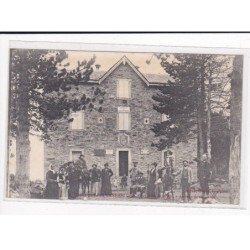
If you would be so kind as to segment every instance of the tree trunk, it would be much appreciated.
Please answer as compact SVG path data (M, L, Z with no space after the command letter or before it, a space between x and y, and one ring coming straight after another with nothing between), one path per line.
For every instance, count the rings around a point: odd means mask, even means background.
M243 61L243 56L235 56L233 64L233 68L231 88L231 97L230 120L230 150L229 173L229 189L230 195L229 193L230 204L234 204L236 205L240 204L240 177L241 155L241 120L242 114L241 116L242 110L242 83Z
M17 123L16 146L16 178L18 185L18 190L20 198L25 198L29 197L30 161L29 156L30 152L29 129L29 116L28 112L29 108L29 89L27 80L25 78L25 69L23 69L21 78L21 82L18 88L18 107L17 105L18 112Z
M208 82L207 97L207 153L209 164L211 161L211 87L212 81L210 78ZM215 171L216 173L216 169L214 169Z
M197 172L197 176L199 179L200 171L200 167L201 157L205 152L206 154L207 148L206 129L205 108L206 97L205 88L205 72L204 65L202 65L200 70L201 76L201 77L199 85L197 99L198 97L197 114L197 155L198 163L197 167L198 167Z

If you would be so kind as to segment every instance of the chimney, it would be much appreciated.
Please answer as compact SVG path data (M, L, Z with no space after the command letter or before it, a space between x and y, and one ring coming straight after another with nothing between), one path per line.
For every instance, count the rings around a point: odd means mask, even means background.
M139 66L135 66L138 71L140 67Z
M99 70L101 66L100 64L96 64L95 66L97 70Z

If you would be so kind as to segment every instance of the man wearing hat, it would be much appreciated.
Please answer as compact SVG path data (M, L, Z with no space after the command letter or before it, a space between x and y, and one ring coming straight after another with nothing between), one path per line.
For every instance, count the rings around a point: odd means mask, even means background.
M136 178L139 174L141 172L139 168L138 167L138 162L136 161L133 162L133 167L131 168L129 172L130 172L131 186L132 186L136 184Z
M189 162L186 160L183 161L183 166L181 170L177 171L177 173L173 174L176 176L180 174L181 175L181 179L182 197L182 202L185 202L186 200L186 195L187 193L187 198L189 203L191 200L191 191L192 177L192 170L189 165Z
M105 196L110 195L112 195L111 182L110 178L113 176L113 171L109 168L109 164L107 163L105 163L101 173L101 195Z
M200 169L198 177L200 182L200 185L202 193L202 199L204 203L205 197L206 199L209 195L209 181L212 174L212 171L211 171L209 162L206 154L203 154L201 158Z
M85 158L83 154L81 154L76 162L76 165L82 169L86 167L87 167Z

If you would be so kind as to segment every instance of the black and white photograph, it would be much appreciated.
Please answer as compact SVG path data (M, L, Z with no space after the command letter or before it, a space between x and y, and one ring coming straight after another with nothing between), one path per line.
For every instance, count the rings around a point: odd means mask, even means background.
M8 156L6 170L6 198L16 200L50 201L87 203L92 201L119 202L142 204L146 202L163 206L185 204L214 206L215 205L241 205L241 139L243 64L244 58L243 54L207 53L154 52L104 51L20 48L9 48L9 103L8 126Z

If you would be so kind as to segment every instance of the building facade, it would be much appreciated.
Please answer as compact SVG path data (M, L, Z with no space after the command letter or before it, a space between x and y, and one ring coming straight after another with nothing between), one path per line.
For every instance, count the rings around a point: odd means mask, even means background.
M94 162L102 167L107 162L113 171L115 176L129 175L129 170L132 166L132 161L137 161L140 168L145 174L153 162L157 162L159 166L164 166L164 161L172 161L174 167L178 167L184 159L191 160L196 157L196 145L194 140L187 143L181 143L171 148L159 151L150 144L158 139L151 130L152 124L163 121L167 118L153 109L154 102L152 97L157 91L156 86L166 84L168 80L167 76L142 74L138 69L127 57L123 57L112 67L106 72L97 71L93 73L88 84L80 85L76 94L80 94L85 93L90 95L93 90L93 86L98 86L106 91L102 107L102 113L95 110L91 112L87 110L72 113L73 122L69 123L66 121L59 122L57 130L52 133L52 138L51 142L45 144L45 170L50 163L59 166L64 163L78 158L80 154L84 154L89 169Z

